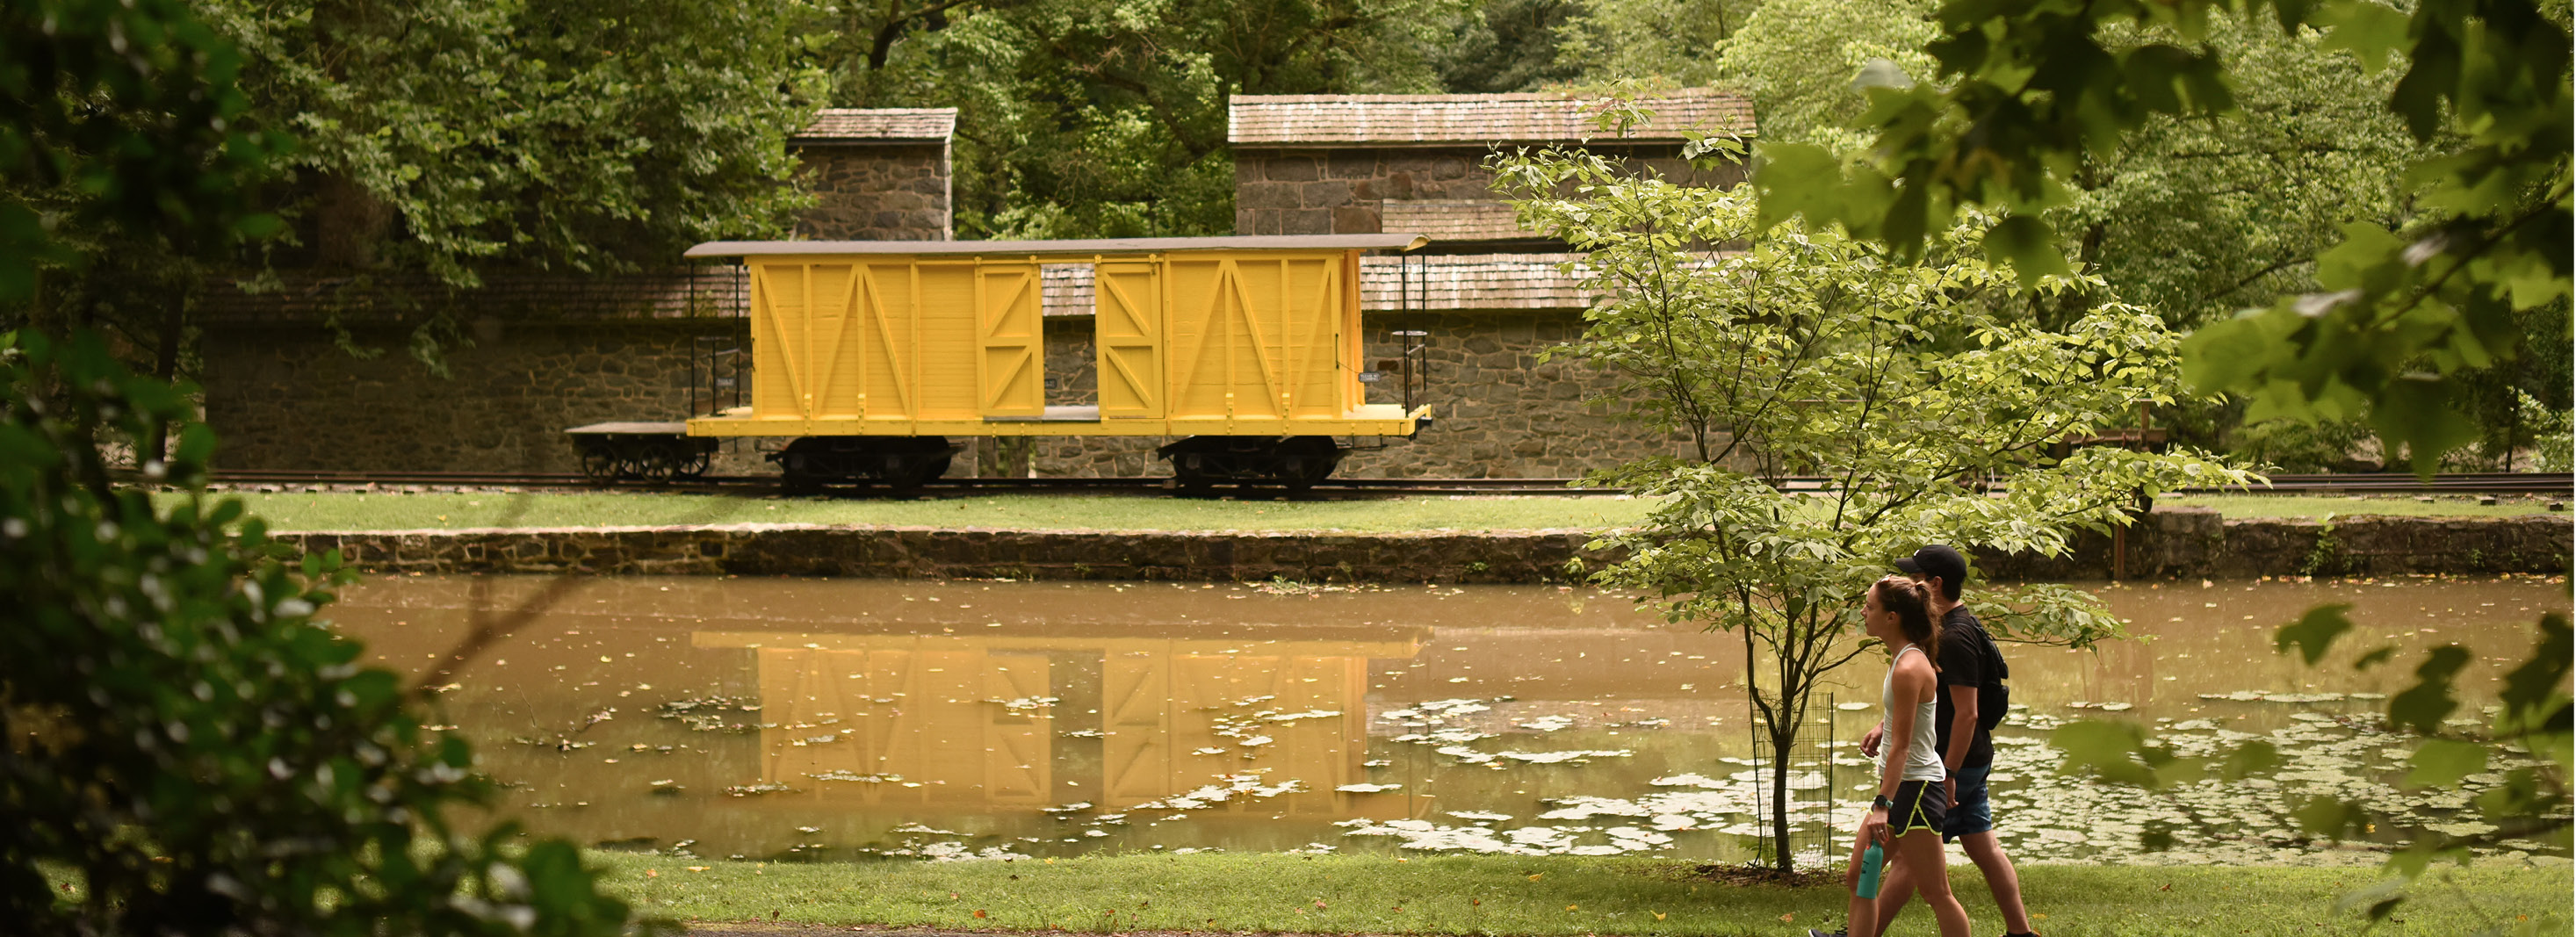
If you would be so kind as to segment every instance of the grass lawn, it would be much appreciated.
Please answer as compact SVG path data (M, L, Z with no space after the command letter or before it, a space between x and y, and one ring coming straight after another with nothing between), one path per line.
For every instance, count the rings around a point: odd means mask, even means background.
M1149 496L1019 494L916 499L796 498L634 493L504 493L462 494L241 494L247 508L280 530L365 530L766 523L1082 530L1190 530L1383 532L1617 527L1637 523L1651 503L1623 497L1412 497L1377 500L1269 501L1204 500Z
M1691 876L1691 863L1638 858L1386 857L1267 854L1131 855L1041 861L930 863L903 861L795 864L712 861L594 851L608 885L648 915L700 921L770 921L826 925L927 926L952 929L1361 933L1779 935L1839 927L1844 905L1839 883L1802 887L1727 884ZM2020 870L2037 929L2051 937L2359 933L2361 913L2335 911L2336 898L2381 879L2377 868L2259 868L2036 866ZM2566 933L2571 874L2563 861L2538 869L2498 860L2469 869L2430 873L2378 934L2455 937L2497 926L2538 925L2534 933ZM2003 930L1976 870L1962 861L1951 869L1979 937ZM1933 934L1930 918L1918 906L1900 917L1892 934Z
M459 494L241 493L247 507L279 530L393 530L510 527L629 526L766 522L874 526L967 527L1066 530L1204 530L1379 533L1442 530L1600 529L1636 524L1652 505L1649 501L1615 496L1425 496L1368 500L1268 501L1203 500L1156 496L1018 494L896 500L602 492L513 494L485 492ZM2213 507L2230 517L2322 517L2326 515L2483 516L2548 513L2544 501L2516 499L2487 508L2457 497L2425 504L2408 497L2170 496L2158 504Z
M2229 518L2320 518L2328 516L2495 517L2553 513L2546 507L2550 501L2567 502L2567 493L2543 497L2502 495L2494 506L2478 505L2472 497L2452 495L2438 496L2431 502L2416 501L2413 495L2370 496L2278 495L2169 495L2157 498L2156 504L2212 508Z

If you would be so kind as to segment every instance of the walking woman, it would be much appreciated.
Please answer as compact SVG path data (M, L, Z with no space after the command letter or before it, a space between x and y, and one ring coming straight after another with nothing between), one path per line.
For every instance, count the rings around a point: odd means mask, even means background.
M1941 753L1935 748L1937 676L1933 662L1939 636L1929 613L1930 598L1926 587L1903 576L1888 576L1869 588L1864 606L1865 631L1891 649L1892 663L1881 693L1887 733L1878 795L1859 828L1846 878L1848 886L1858 884L1866 850L1874 843L1882 846L1888 862L1902 865L1935 915L1941 937L1968 937L1970 926L1966 913L1950 890L1940 832L1947 803L1942 784L1945 774ZM1866 935L1876 933L1876 903L1855 893L1850 902L1845 934Z

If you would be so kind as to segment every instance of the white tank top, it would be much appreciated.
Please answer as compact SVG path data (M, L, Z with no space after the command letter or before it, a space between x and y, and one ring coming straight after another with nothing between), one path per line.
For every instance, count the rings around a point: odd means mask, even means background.
M1937 751L1937 696L1928 696L1917 706L1909 745L1900 777L1901 781L1942 781L1946 772L1941 753ZM1882 684L1882 709L1884 723L1892 733L1894 725L1893 714L1892 681L1894 666L1894 660ZM1919 647L1910 645L1898 652L1895 661L1901 661L1905 652L1922 653ZM1889 748L1893 745L1882 747L1881 756L1882 767Z

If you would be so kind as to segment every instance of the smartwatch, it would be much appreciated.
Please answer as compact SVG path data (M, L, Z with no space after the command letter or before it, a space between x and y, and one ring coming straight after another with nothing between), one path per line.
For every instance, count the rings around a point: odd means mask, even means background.
M1882 794L1874 797L1872 804L1872 809L1885 810L1892 810L1893 803L1888 797Z

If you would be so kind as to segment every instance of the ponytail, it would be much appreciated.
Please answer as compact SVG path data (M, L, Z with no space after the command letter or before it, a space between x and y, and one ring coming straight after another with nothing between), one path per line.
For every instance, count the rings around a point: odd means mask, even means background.
M1881 607L1897 614L1902 632L1910 642L1924 649L1927 661L1934 661L1937 670L1939 630L1929 618L1930 590L1926 585L1903 576L1889 575L1875 582L1870 589Z

